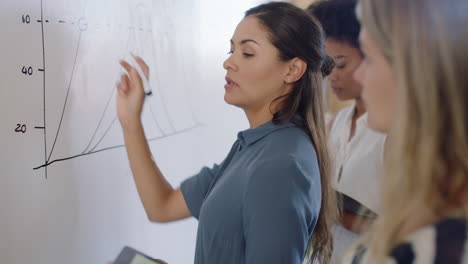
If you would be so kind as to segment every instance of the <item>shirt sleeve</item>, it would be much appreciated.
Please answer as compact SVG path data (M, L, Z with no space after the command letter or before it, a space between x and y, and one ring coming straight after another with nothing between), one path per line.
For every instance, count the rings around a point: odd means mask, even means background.
M246 191L244 203L244 234L246 241L246 264L261 263L285 263L298 264L302 263L305 253L319 214L321 201L320 175L317 164L310 159L302 163L293 157L273 160L263 162L252 169L252 174Z
M240 141L236 140L233 145L228 155L224 161L219 165L215 164L212 168L205 167L197 174L185 180L181 185L181 190L189 210L196 219L200 219L199 218L200 209L207 194L216 176L219 172L221 168L229 163L233 155L237 149L239 142Z
M187 205L189 210L194 217L198 220L201 206L206 195L220 167L220 166L216 164L211 168L205 167L197 174L189 178L182 182L181 187L182 192Z

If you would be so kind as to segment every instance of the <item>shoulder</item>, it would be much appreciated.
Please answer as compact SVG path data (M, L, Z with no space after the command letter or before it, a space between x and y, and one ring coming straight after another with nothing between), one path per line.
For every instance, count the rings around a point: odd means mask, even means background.
M285 155L280 158L280 156L276 156L264 159L252 165L247 174L248 181L244 193L244 201L251 204L253 203L264 207L266 202L275 208L301 208L306 211L311 213L318 214L321 202L321 188L320 171L313 160L305 161L305 159L299 159L292 155Z
M265 152L267 153L266 158L269 159L278 160L285 159L285 162L290 162L300 160L304 160L308 161L316 159L316 152L308 133L303 129L297 126L293 125L279 129L268 135L265 141Z
M288 125L280 128L271 133L262 140L262 145L246 165L246 170L249 190L266 189L280 193L287 190L295 192L299 191L308 192L313 190L320 194L320 173L317 156L314 147L308 134L300 127L293 125Z
M338 112L337 113L331 123L328 127L328 133L330 142L334 144L333 145L337 144L342 141L345 136L345 135L349 135L349 132L351 128L351 119L352 113L354 109L354 105L352 105L342 109Z
M351 115L354 110L354 103L353 105L346 107L337 112L333 120L332 125L331 124L332 129L337 125L342 124L348 119L349 119Z
M251 182L252 181L285 182L295 181L296 180L301 179L309 181L313 178L319 175L318 163L316 159L315 154L307 153L308 156L301 155L296 153L284 151L286 152L280 152L272 153L264 157L256 159L256 162L251 164L248 171Z
M319 176L319 165L316 150L308 134L301 128L297 126L292 126L278 130L270 134L266 142L263 155L257 159L259 161L256 165L256 172L261 171L273 173L270 177L282 177L280 172L289 172L290 177L303 177L310 178Z
M247 176L248 180L246 192L270 194L276 197L275 199L282 199L307 200L307 203L315 203L315 201L320 201L321 193L321 183L319 166L313 147L311 146L312 151L291 151L291 147L285 147L285 149L276 151L256 160L256 162L251 164L247 171ZM319 205L315 205L311 207L316 207Z

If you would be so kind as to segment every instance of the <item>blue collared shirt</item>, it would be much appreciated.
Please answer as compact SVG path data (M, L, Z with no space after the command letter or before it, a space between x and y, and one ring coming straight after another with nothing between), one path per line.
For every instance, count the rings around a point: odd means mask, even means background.
M278 263L301 264L318 218L321 204L321 192L320 175L316 153L309 137L305 131L292 123L277 125L270 121L256 128L240 132L228 156L222 163L211 168L204 168L196 175L184 181L181 186L184 197L191 214L199 220L195 258L195 264L260 264L264 263L273 264Z

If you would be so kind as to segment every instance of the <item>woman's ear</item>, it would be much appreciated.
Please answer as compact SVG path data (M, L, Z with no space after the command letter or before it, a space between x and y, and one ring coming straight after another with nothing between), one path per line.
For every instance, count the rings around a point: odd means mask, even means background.
M288 71L285 77L284 81L289 84L295 83L297 81L302 77L305 72L307 67L307 63L303 60L297 57L293 59L288 63Z

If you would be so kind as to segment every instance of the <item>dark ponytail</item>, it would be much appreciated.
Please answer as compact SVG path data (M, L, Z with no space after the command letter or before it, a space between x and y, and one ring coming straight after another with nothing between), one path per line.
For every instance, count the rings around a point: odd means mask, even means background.
M335 66L335 62L332 57L327 56L321 68L321 70L323 78L327 77L333 70Z

